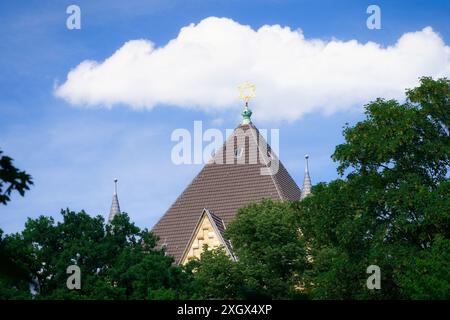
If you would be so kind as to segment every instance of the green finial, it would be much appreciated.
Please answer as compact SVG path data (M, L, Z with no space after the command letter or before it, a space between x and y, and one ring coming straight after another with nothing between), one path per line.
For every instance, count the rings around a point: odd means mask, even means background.
M241 113L241 114L243 118L242 123L242 125L250 124L251 122L251 118L252 112L249 108L248 110L248 106L247 102L244 109Z

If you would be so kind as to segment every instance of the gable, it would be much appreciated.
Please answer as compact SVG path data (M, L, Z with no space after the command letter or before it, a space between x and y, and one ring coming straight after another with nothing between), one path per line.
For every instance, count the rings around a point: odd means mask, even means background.
M198 224L180 260L180 264L185 265L191 258L200 258L204 245L207 245L209 249L215 249L222 246L230 257L234 260L234 256L230 249L230 245L228 241L224 240L223 235L223 222L216 217L213 217L211 213L206 209L204 209L200 217Z

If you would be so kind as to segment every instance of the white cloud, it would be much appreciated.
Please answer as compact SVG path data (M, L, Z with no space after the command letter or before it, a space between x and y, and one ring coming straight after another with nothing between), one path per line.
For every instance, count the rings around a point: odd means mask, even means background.
M237 85L247 80L256 84L258 97L251 103L255 118L262 120L294 120L308 112L319 111L329 114L337 111L357 108L378 96L401 99L405 89L416 85L420 76L450 76L450 49L430 26L420 31L403 34L393 46L384 47L372 42L362 44L355 40L350 41L306 39L301 31L275 25L266 25L256 30L226 18L211 17L181 29L177 37L158 49L150 40L134 40L126 43L110 57L102 62L84 61L70 71L65 82L55 88L55 94L74 105L111 107L116 104L125 104L135 109L152 108L157 105L171 105L183 108L194 108L206 111L241 110L241 104L237 99Z

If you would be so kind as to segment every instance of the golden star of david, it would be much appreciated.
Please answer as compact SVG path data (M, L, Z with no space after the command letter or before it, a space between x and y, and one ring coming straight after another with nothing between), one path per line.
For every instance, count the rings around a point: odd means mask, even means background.
M255 92L256 92L256 86L248 82L246 82L244 83L238 87L240 93L239 96L245 103L248 103L248 101L256 96Z

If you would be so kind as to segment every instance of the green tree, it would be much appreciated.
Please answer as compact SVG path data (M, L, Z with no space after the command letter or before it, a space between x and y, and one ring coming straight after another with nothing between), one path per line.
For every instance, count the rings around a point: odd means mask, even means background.
M10 200L10 196L13 191L17 191L22 197L27 189L28 190L33 183L30 175L25 172L18 169L12 164L13 160L9 157L4 155L2 157L2 152L0 149L0 203L6 205Z
M309 252L313 258L313 264L306 277L309 289L315 298L351 299L356 298L446 298L450 298L450 274L448 268L450 261L450 187L448 172L450 165L450 100L449 81L445 79L422 78L420 86L407 91L405 104L390 100L378 99L366 106L366 119L352 127L347 125L344 131L345 143L338 145L332 157L339 163L338 172L346 178L314 186L312 196L296 204L298 216ZM368 290L366 286L366 268L373 264L381 266L381 290Z
M76 213L67 209L62 211L62 221L55 223L54 218L42 216L36 219L28 219L24 230L20 233L6 236L2 242L8 252L14 252L18 264L22 265L27 272L27 284L32 286L36 299L147 299L170 298L175 299L189 297L184 289L187 278L180 268L173 266L173 259L165 255L164 251L155 248L156 239L147 229L141 230L132 223L126 214L117 215L110 225L105 225L104 220L101 216L91 217L83 211ZM75 264L81 268L81 290L69 290L66 285L67 275L67 267ZM23 298L23 291L5 292L2 294L8 298ZM13 284L13 288L22 288L24 282L16 280Z
M3 232L0 228L0 300L13 299L29 299L31 296L29 285L29 278L28 269L22 260L27 258L25 256L21 256L22 252L16 252L16 248L15 244L18 244L18 241L10 241L9 239L7 242L3 236Z
M304 243L300 235L298 222L294 211L288 202L275 202L271 200L264 200L263 202L251 204L238 210L236 217L227 227L226 235L231 241L234 251L238 258L238 262L232 262L223 250L206 251L202 255L193 278L201 284L201 295L207 298L238 299L270 298L275 299L302 298L302 275L307 265Z
M0 228L0 299L16 298L25 298L29 296L28 290L27 277L27 271L24 267L15 257L15 252L6 248L3 236L3 232ZM33 183L30 175L25 172L20 170L14 166L12 158L1 154L3 153L0 149L0 203L6 205L10 200L11 193L17 190L22 197Z
M188 262L184 270L191 275L191 290L196 293L193 297L204 299L241 299L245 298L245 292L243 292L243 275L240 269L240 265L231 260L223 248L209 250L205 244L204 250L201 255L200 259L194 259Z

